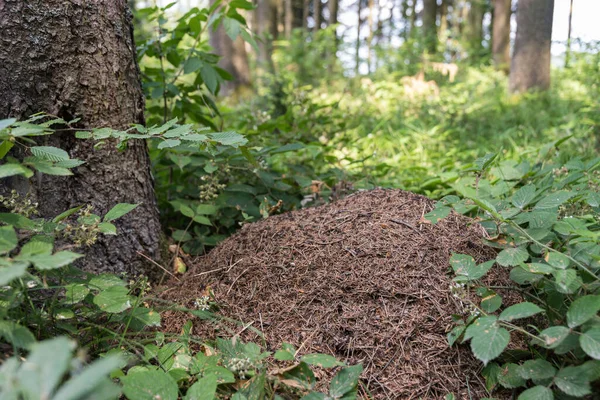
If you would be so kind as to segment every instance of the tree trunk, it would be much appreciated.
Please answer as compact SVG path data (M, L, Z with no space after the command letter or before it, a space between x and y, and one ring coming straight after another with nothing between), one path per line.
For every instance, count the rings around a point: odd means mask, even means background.
M321 0L313 0L313 4L314 8L313 11L314 25L313 29L315 32L321 29L321 20L322 22L321 13L321 9L322 7Z
M338 23L339 2L339 0L330 0L328 1L329 13L330 13L329 18L329 25L334 25Z
M270 0L258 0L256 8L254 12L255 24L255 33L258 37L258 48L257 63L260 69L268 71L273 71L272 56L272 41L277 28L274 24L276 17L276 4Z
M233 79L222 84L219 95L228 96L251 86L251 80L250 71L247 54L244 41L240 36L234 41L227 35L223 26L220 25L215 31L210 30L210 44L216 54L221 56L218 65L232 75Z
M298 28L303 28L305 19L304 16L304 0L292 0L292 14L293 12L292 27L293 29Z
M290 38L292 29L293 29L293 0L284 0L285 5L284 26L285 37L288 39Z
M355 51L356 64L355 65L355 75L359 77L360 69L360 54L361 36L360 38L362 21L361 17L362 7L362 0L358 0L357 3L357 37Z
M511 0L494 0L492 43L492 56L496 68L508 74L510 67L510 30L511 8Z
M141 88L132 28L132 17L125 0L95 0L66 2L59 0L0 0L0 118L12 117L23 118L37 112L46 112L69 120L79 116L79 128L104 127L123 129L134 123L144 124L144 99ZM158 276L136 252L140 252L154 259L159 259L160 228L146 141L130 141L125 151L118 151L112 142L96 149L92 141L75 139L73 132L56 134L39 139L38 143L63 148L73 157L87 162L74 170L74 176L60 177L41 175L22 186L37 197L41 216L49 218L78 205L92 204L95 214L102 215L119 202L138 203L139 207L116 223L119 235L115 237L101 237L97 243L87 250L81 267L90 272L126 272L131 276L145 273L153 277Z
M483 27L484 7L483 0L471 0L468 15L468 21L467 38L469 57L474 60L478 59L481 55L483 47L482 43L483 39Z
M432 54L435 53L437 45L437 27L436 23L437 9L437 0L423 0L423 16L422 20L423 26L423 31L425 47L427 51Z
M510 91L515 92L521 92L533 89L545 90L549 88L550 82L551 42L554 4L554 0L519 0L517 12L517 30L510 74Z
M307 30L308 32L308 20L310 4L310 0L303 0L303 11L302 15L303 15L302 26L306 32Z
M438 40L443 43L448 36L448 6L449 0L442 0L439 10L440 22L440 26L438 34Z
M369 11L368 18L368 23L369 33L367 39L367 63L368 73L370 74L372 71L373 51L372 47L375 30L374 19L374 0L368 0L368 7Z
M414 38L416 37L416 33L415 30L417 19L417 15L416 8L417 0L411 0L411 7L410 22L410 26L409 35Z
M573 4L573 0L570 0L569 16L568 23L568 33L566 46L565 63L565 68L568 68L570 63L571 51L571 42L572 26Z

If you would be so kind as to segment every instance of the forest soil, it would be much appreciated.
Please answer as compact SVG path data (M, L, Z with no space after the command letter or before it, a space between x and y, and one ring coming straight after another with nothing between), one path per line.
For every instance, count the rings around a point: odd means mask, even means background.
M359 398L396 399L442 398L452 392L459 398L482 398L488 396L481 374L482 363L473 358L467 345L449 347L446 336L453 326L451 314L468 315L468 301L454 295L450 289L453 276L448 262L453 252L469 254L479 263L495 258L494 250L482 244L483 228L470 219L453 213L434 226L422 217L434 208L434 201L406 191L377 189L359 192L334 203L273 216L259 222L248 224L205 256L199 258L187 274L162 293L163 298L194 309L196 299L210 292L219 306L219 314L241 322L212 324L206 321L194 321L193 333L207 339L239 333L241 340L265 343L268 351L275 351L284 342L291 343L300 349L298 355L313 353L331 354L350 364L362 363L364 367ZM178 333L190 315L174 311L163 313L163 327ZM506 272L496 266L486 279L501 287L509 281ZM324 385L331 372L318 371ZM510 294L504 294L505 302L510 302ZM264 340L252 328L264 333Z

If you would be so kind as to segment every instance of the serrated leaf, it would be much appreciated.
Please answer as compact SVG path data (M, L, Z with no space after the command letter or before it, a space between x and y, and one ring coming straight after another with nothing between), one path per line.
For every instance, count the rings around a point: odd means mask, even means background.
M116 226L111 223L107 222L103 222L99 224L98 225L99 230L102 234L109 235L116 235L117 231Z
M28 261L32 263L36 269L41 270L46 270L55 269L63 267L72 263L76 260L84 256L85 255L67 251L61 251L51 255L49 254L42 254L30 256L19 256L18 259L22 259Z
M17 120L14 118L11 118L7 119L1 119L0 122L0 130L2 130L14 124Z
M579 339L580 344L585 353L596 360L600 360L600 327L596 326L582 333Z
M69 155L66 151L59 148L54 147L50 146L34 146L30 148L32 154L37 157L50 161L58 162L63 161L69 160Z
M345 396L357 390L358 380L363 370L362 364L358 365L352 366L341 369L334 377L331 381L329 392L330 396L336 398L347 398Z
M12 321L0 320L0 338L2 338L8 343L12 345L17 348L24 349L29 349L36 341L34 336L28 328L18 324Z
M525 385L526 381L519 373L520 371L520 366L513 363L509 363L502 366L498 374L498 381L504 388L512 389L523 386Z
M0 165L0 178L4 178L16 175L22 175L28 178L32 176L33 172L29 169L19 164L11 163Z
M512 248L508 248L504 249L500 252L496 258L497 263L503 266L515 266L529 259L529 254L527 250L523 247L516 247Z
M4 140L0 145L0 159L3 159L10 150L14 145L14 143L8 140Z
M552 266L559 269L566 269L570 264L570 260L568 257L561 253L553 252L549 252L546 256L545 258L546 262Z
M138 328L149 327L159 327L161 323L161 318L160 314L154 310L148 308L142 307L138 307L134 309L133 308L131 316L138 325L142 325Z
M581 285L581 281L577 274L577 271L573 269L568 269L566 270L556 270L553 274L555 279L556 289L561 293L569 294L577 291Z
M555 385L562 391L568 395L578 397L582 397L591 393L590 382L578 367L569 366L561 369L554 378Z
M169 148L177 146L181 144L181 140L179 139L167 139L160 142L157 147L159 149Z
M450 213L451 212L451 208L449 207L444 206L440 207L436 207L430 212L424 215L424 219L433 223L433 224L437 224L440 220L442 220L447 217Z
M102 290L107 289L114 286L121 286L125 287L127 284L123 280L112 274L101 274L91 278L88 284L90 288Z
M12 226L0 226L0 254L7 253L16 248L18 241L16 233Z
M567 318L568 326L572 328L579 326L595 316L600 310L600 295L587 295L576 299L570 306L566 314Z
M128 289L122 286L113 286L102 291L94 297L93 302L103 311L111 313L119 313L131 307L130 298L128 293Z
M236 132L230 131L226 132L216 132L208 134L212 140L226 146L231 146L235 148L245 145L247 143L247 139L242 135Z
M449 346L453 346L456 342L466 330L466 326L464 325L458 325L453 328L447 335L447 339Z
M98 359L88 366L84 368L81 372L65 383L52 398L54 400L78 400L84 398L95 399L94 395L99 393L107 398L114 398L120 394L120 390L111 382L106 380L109 373L122 365L123 359L117 355L111 355L104 358Z
M217 387L217 380L215 376L211 375L200 379L195 383L188 389L184 398L186 400L214 400Z
M499 356L509 343L510 335L507 330L498 326L495 317L480 317L472 324L467 329L465 340L471 336L471 348L475 356L485 364Z
M535 386L524 391L519 395L518 400L554 400L554 396L552 390L547 387L543 386Z
M457 276L454 280L459 281L467 281L479 279L485 275L491 268L494 264L494 260L489 261L478 265L476 265L474 259L470 256L462 254L453 254L450 260L450 263Z
M549 362L543 359L527 360L519 367L519 373L522 378L528 380L540 380L553 378L556 374L556 370L553 365Z
M556 208L575 195L574 193L566 191L557 191L559 192L552 193L546 196L536 203L534 209L539 210Z
M103 218L103 222L109 222L119 218L130 212L140 204L119 203L112 208Z
M89 294L90 290L89 288L82 284L78 284L72 283L74 284L69 284L65 286L65 297L63 301L66 304L75 304L80 302Z
M502 297L498 294L492 291L488 291L482 298L481 304L481 308L487 313L492 313L498 310L502 304Z
M28 263L20 262L16 262L12 261L14 262L6 263L9 265L0 266L0 286L4 286L7 285L16 279L22 277L26 274Z
M528 205L529 205L534 198L536 193L536 189L534 185L527 185L522 187L513 194L512 200L512 204L516 207L522 210Z
M502 312L499 317L499 320L508 322L523 318L527 318L537 314L543 311L540 307L530 302L521 302L523 303L516 304L509 307Z
M123 392L129 400L154 400L158 399L165 400L177 400L178 396L178 388L177 384L169 374L161 371L151 371L142 371L128 374L120 379L123 386Z
M545 329L539 335L543 342L546 348L552 349L558 346L568 337L570 333L570 329L566 327L562 326L556 326Z
M334 357L330 355L322 354L308 354L301 357L301 361L302 361L310 365L313 365L324 368L332 368L338 366L345 365Z

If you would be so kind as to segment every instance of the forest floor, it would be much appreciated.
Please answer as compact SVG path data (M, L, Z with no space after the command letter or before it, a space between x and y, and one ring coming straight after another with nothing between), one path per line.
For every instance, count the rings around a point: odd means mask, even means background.
M482 366L465 346L448 347L446 335L452 326L451 314L468 314L468 299L454 296L449 288L453 284L448 265L451 254L455 252L472 255L478 262L494 259L495 252L482 244L483 228L467 218L454 214L434 225L422 217L435 206L431 199L405 191L377 189L359 192L331 204L286 213L247 225L204 257L198 258L186 276L163 292L163 297L192 308L196 299L210 293L219 305L221 315L241 322L226 324L194 323L194 333L204 337L226 336L236 331L242 339L263 342L269 350L276 349L282 342L293 343L301 353L325 353L334 355L349 363L364 363L362 394L374 398L438 398L453 392L460 398L480 398L488 396L480 374ZM162 324L173 332L179 332L188 318L187 314L167 310ZM499 271L486 278L499 287L509 279ZM510 304L511 294L505 293L504 297ZM324 370L321 376L325 382L328 374Z

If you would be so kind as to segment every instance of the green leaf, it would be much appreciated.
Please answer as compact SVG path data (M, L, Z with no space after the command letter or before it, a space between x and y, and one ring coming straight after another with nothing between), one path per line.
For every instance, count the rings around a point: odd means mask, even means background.
M169 374L161 371L143 371L129 374L120 379L123 385L123 394L130 400L177 400L178 396L178 388L177 384Z
M143 327L159 327L161 323L161 318L160 313L148 308L142 307L138 307L133 309L131 314L133 321L140 325L139 327L140 331Z
M65 219L79 211L83 206L82 204L81 206L75 207L63 212L54 218L52 221L56 223L61 221Z
M498 326L496 317L489 316L479 318L468 327L465 336L465 340L472 337L471 344L471 348L475 356L485 364L499 356L509 343L510 335L507 330Z
M330 384L329 393L331 397L343 399L352 399L356 397L355 393L357 388L359 378L363 370L362 364L348 367L342 369L335 375ZM353 392L354 396L352 396Z
M12 213L0 213L0 221L8 225L12 225L16 228L19 229L36 230L36 223L33 221L21 215Z
M107 235L116 235L117 233L117 229L115 225L111 223L107 222L103 222L99 224L98 225L99 231L104 234Z
M20 262L12 262L4 266L0 266L0 286L4 286L9 284L15 279L22 277L26 274L28 263Z
M22 259L33 263L34 267L39 270L47 270L60 268L73 263L76 260L84 256L84 255L68 251L61 251L52 255L48 254L42 254L30 256L18 257L18 259Z
M89 288L82 284L77 284L73 283L65 286L65 297L63 301L66 304L75 304L80 302L89 294L90 290Z
M181 140L177 139L167 139L160 142L157 147L159 149L170 148L175 147L181 144Z
M435 224L447 217L450 213L452 208L444 206L438 207L436 206L432 211L424 215L424 219L425 219Z
M8 140L4 140L0 145L0 159L3 159L10 150L14 145L14 143Z
M207 215L212 215L216 214L219 208L217 206L206 204L199 204L196 208L195 214Z
M218 75L214 67L209 64L204 63L200 70L200 74L206 86L211 93L215 94L217 89L218 81Z
M499 320L511 322L517 319L526 318L530 317L539 313L543 311L540 307L530 302L521 302L523 303L516 304L509 307L502 312L499 317Z
M58 162L61 161L65 161L70 159L69 155L66 151L59 148L48 146L35 146L30 148L32 154L37 157L50 161Z
M533 380L535 381L553 378L556 374L556 370L551 363L543 359L527 360L519 367L519 373L522 378L528 380Z
M17 120L14 118L10 118L8 119L4 119L0 120L0 130L2 130L14 124Z
M123 363L123 359L115 354L107 357L97 360L88 366L80 373L70 380L65 383L52 398L52 400L78 400L88 396L92 399L92 393L96 392L98 387L104 384L110 372L120 367ZM102 392L106 391L107 387L102 387ZM114 386L111 381L109 388ZM120 390L117 390L117 395L120 394Z
M546 261L552 266L559 269L566 269L570 264L570 260L568 257L561 253L553 252L551 252L547 254Z
M334 357L330 355L322 354L308 354L301 357L301 361L302 361L308 364L324 368L332 368L338 366L345 365Z
M515 266L529 259L529 254L527 250L523 247L518 247L514 248L507 248L502 250L497 256L496 261L499 264L503 266Z
M586 322L597 314L600 309L600 295L587 295L576 299L570 306L567 312L567 321L570 328L576 327Z
M502 304L502 297L498 294L492 291L487 291L483 296L481 303L481 308L487 313L492 313L498 310Z
M39 255L43 254L50 255L54 247L52 242L39 239L36 240L37 237L34 237L22 247L19 256L28 256Z
M9 252L17 247L18 241L15 230L12 226L0 226L0 254L4 254Z
M557 292L568 294L573 293L577 291L581 285L581 281L577 274L577 271L573 269L566 270L557 270L553 273L555 280Z
M557 191L559 192L552 193L548 195L543 198L535 205L534 209L539 210L556 208L575 195L574 193L567 191Z
M69 368L72 357L72 352L75 348L75 342L64 337L59 337L36 343L31 346L31 352L20 369L18 377L20 381L27 384L21 386L24 391L24 398L35 399L50 399L55 389L61 381L64 374Z
M518 400L553 400L554 396L552 390L547 387L543 386L535 386L524 391L519 395Z
M562 326L556 326L545 329L539 335L543 342L546 348L553 349L560 345L567 337L570 333L570 329L566 327Z
M212 375L200 379L189 388L184 398L186 400L214 400L217 388L217 381L216 376Z
M125 287L127 284L123 280L112 274L101 274L90 279L89 284L88 284L90 288L101 290L107 289L114 286L120 286Z
M16 175L22 175L28 178L32 176L33 172L29 169L19 164L8 163L6 164L0 165L0 178L10 177Z
M516 207L522 210L535 198L536 190L535 185L527 185L522 187L513 194L512 200L512 204Z
M130 212L140 204L119 203L112 208L103 218L103 222L109 222L119 218Z
M596 326L581 334L579 341L582 349L591 357L597 360L600 360L600 327Z
M456 342L466 330L466 326L464 325L458 325L453 328L447 335L447 339L449 346L453 346Z
M12 321L0 320L0 337L17 348L24 349L29 349L36 341L34 336L28 328L18 324Z
M456 281L467 281L479 279L485 275L491 268L494 264L493 260L477 265L472 257L467 255L454 253L450 259L450 263L457 276Z
M509 363L502 366L498 375L498 381L503 387L511 389L523 386L525 385L526 381L527 380L523 379L519 373L520 369L519 365L513 363Z
M93 302L102 310L111 313L119 313L131 307L130 298L127 288L122 286L113 286L102 291L94 297Z
M211 140L215 141L225 146L231 146L235 148L245 145L248 141L244 136L236 132L230 131L226 132L221 132L209 133Z
M294 359L294 354L293 354L288 351L281 349L280 349L275 352L274 357L276 360L281 361L293 361Z
M554 378L554 382L559 389L568 395L578 397L582 397L591 393L590 383L586 375L582 373L581 368L570 366L561 369Z
M186 62L184 65L184 73L186 74L191 73L196 71L202 67L203 63L198 57L190 57Z

